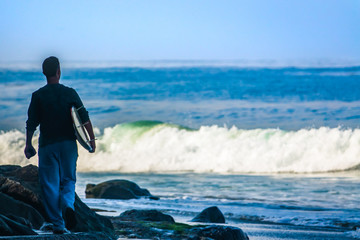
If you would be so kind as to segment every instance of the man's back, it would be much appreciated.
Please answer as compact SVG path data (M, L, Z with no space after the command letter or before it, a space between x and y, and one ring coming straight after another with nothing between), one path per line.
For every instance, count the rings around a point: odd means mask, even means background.
M65 86L61 84L48 84L33 93L28 112L29 117L27 123L27 128L33 130L40 124L40 134L39 145L42 146L66 140L76 140L72 123L70 112L71 107L74 106L79 109L80 116L83 122L87 122L89 118L88 114L83 105L78 95L74 89Z

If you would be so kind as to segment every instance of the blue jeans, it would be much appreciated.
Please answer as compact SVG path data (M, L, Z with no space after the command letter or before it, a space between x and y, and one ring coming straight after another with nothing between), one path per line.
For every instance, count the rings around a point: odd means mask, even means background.
M74 209L75 195L76 171L76 163L78 156L78 151L76 141L64 141L47 145L39 148L38 154L39 158L39 179L42 192L45 210L48 215L49 219L54 225L57 228L64 228L65 224L62 215L62 210L68 207Z

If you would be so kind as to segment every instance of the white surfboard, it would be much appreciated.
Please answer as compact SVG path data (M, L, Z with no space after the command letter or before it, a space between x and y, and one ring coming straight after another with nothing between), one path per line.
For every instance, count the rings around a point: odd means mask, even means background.
M82 123L77 110L75 107L72 107L71 110L71 114L73 122L73 125L75 130L75 134L80 145L90 152L94 151L93 150L90 144L89 137L89 136L85 128L83 123Z

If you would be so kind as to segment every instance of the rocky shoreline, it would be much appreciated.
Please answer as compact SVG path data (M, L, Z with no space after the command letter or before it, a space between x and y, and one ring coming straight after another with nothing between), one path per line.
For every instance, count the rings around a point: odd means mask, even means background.
M40 187L38 183L38 170L36 166L30 165L23 167L15 165L2 165L0 168L0 239L60 239L64 240L71 239L106 239L131 238L164 239L191 239L195 240L208 239L219 239L238 240L249 239L247 235L239 228L221 225L191 225L180 223L176 223L172 217L155 210L133 210L127 211L116 217L106 217L98 214L81 201L81 200L76 194L75 206L76 218L78 223L74 229L70 229L73 234L57 235L50 234L39 230L42 225L46 220L46 216L40 195ZM155 200L159 198L151 195L149 191L141 188L136 184L126 180L113 180L96 185L94 184L89 184L86 191L87 197L100 198L125 199L144 197ZM215 223L225 223L225 218L216 206L206 209L193 219L192 222Z

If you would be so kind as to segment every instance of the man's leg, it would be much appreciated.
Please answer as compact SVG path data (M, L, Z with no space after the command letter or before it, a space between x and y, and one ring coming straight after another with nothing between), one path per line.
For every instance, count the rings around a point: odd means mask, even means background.
M44 206L50 220L54 224L54 228L60 229L65 227L60 204L60 184L59 163L58 152L56 144L53 144L42 147L40 146L38 155L39 157L39 179L42 192L43 196Z
M72 229L76 224L76 220L74 210L75 194L76 172L76 164L78 156L78 151L76 141L63 141L62 144L61 154L60 169L60 189L61 193L60 193L62 209L64 210L65 216L66 228Z

